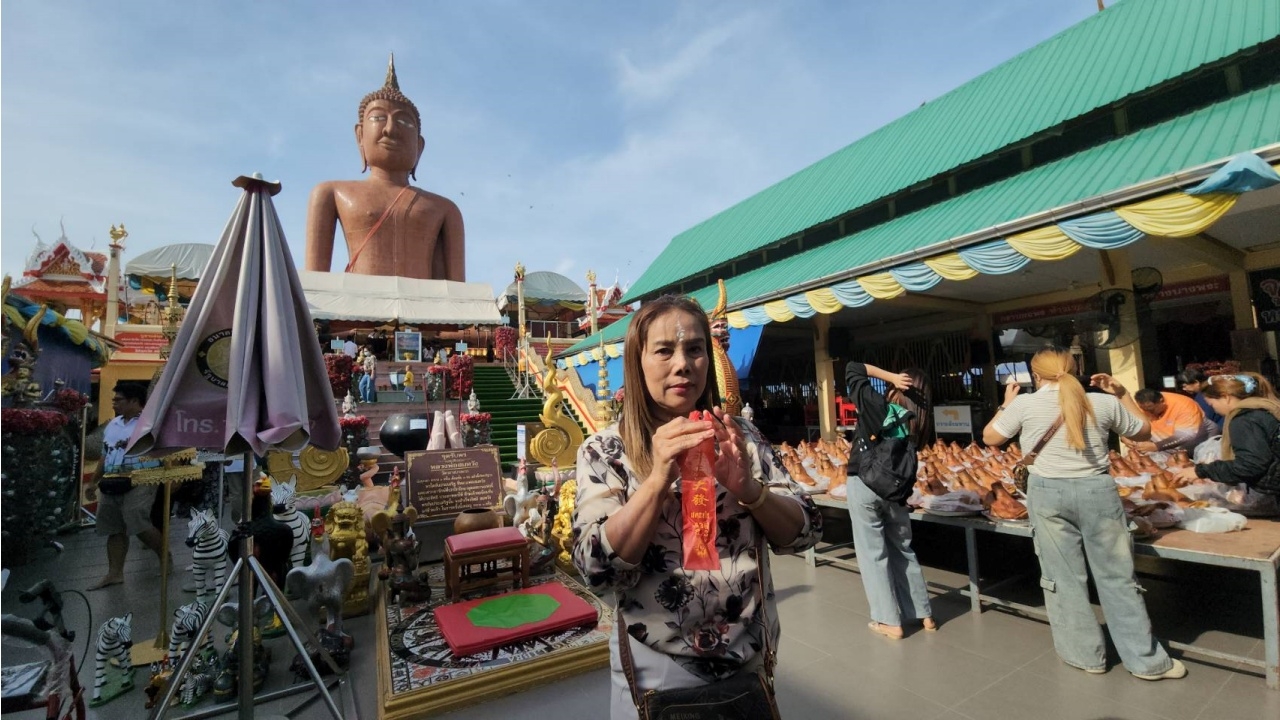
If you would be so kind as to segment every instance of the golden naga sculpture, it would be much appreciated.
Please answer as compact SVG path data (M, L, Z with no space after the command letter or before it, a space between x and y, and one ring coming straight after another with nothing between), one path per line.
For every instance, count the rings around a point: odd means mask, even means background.
M572 518L576 502L576 479L570 479L561 484L559 495L559 501L558 510L553 522L552 533L558 553L556 559L557 564L572 574L577 572L574 568L570 551L572 546L573 539L572 530Z
M708 314L712 337L711 348L713 356L716 381L723 408L727 414L735 416L740 415L743 407L742 398L736 371L727 354L729 346L729 327L727 319L727 294L724 279L718 280L719 298L716 307Z
M334 504L329 510L325 518L325 531L328 537L330 557L335 561L344 558L352 560L355 571L352 583L343 603L343 617L352 617L368 612L370 604L368 591L370 575L370 563L362 510L353 502L343 501Z
M564 395L558 384L558 371L552 357L552 352L549 342L546 360L547 371L542 383L545 400L540 420L546 428L534 436L529 445L530 452L536 460L545 465L557 464L563 467L576 465L576 454L585 438L582 428L563 412L562 406Z

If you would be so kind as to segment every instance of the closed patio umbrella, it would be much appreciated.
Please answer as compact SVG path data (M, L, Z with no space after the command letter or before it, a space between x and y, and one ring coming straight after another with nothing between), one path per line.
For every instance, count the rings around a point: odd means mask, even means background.
M232 181L244 191L202 276L174 344L171 356L142 413L128 453L156 455L187 448L246 455L245 468L253 467L249 452L261 456L271 449L298 450L309 443L325 450L335 450L341 441L337 414L308 307L272 199L282 187L257 175ZM240 549L240 626L246 638L252 625L252 578L259 578L334 717L343 717L312 664L296 625L296 615L253 558L252 539L243 532ZM239 717L253 718L252 642L240 642ZM162 717L195 653L189 651L179 664L154 717ZM200 636L209 631L218 607L228 598L230 575L209 612ZM242 523L249 522L253 477L246 472Z

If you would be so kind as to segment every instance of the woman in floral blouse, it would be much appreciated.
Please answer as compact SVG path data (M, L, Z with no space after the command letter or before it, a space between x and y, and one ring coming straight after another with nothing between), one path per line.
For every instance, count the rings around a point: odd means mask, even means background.
M780 633L767 557L756 557L761 534L777 553L792 553L812 547L821 536L822 519L815 505L793 483L756 428L740 418L725 417L717 407L712 422L687 419L692 410L711 410L716 402L708 320L699 306L687 298L668 295L642 305L627 331L624 362L625 392L620 423L591 436L579 450L577 501L573 519L575 564L596 592L613 591L626 623L639 691L693 687L727 678L743 670L753 671L762 665L762 620L766 621L775 652ZM712 437L717 446L714 470L719 570L685 570L682 558L683 523L678 464L680 456ZM638 715L620 662L616 634L611 642L612 718L633 718ZM757 563L763 563L765 608L760 608Z

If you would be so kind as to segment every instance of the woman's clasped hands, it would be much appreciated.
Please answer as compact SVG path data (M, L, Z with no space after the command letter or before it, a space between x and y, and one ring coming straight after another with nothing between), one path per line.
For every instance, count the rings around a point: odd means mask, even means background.
M667 487L678 473L678 465L681 455L709 439L714 439L717 447L714 469L716 480L741 501L747 503L755 501L763 490L763 486L753 479L745 434L733 420L717 407L709 420L693 420L686 417L677 417L658 427L653 437L653 470L647 480Z

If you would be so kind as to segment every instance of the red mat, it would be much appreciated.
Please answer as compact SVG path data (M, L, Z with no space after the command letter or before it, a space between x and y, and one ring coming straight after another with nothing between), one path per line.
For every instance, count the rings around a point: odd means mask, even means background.
M456 657L464 657L502 646L584 625L594 625L598 620L597 610L557 580L499 595L436 607L433 611L438 628ZM543 595L557 602L559 606L545 619L508 628L476 626L468 615L471 610L485 603L513 595Z

